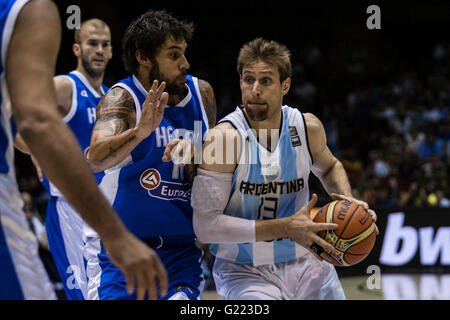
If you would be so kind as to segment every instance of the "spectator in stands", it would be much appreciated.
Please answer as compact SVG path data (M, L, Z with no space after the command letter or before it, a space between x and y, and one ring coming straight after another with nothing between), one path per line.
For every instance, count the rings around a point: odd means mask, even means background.
M436 138L436 137L430 128L426 133L424 142L420 145L418 152L418 156L420 160L425 161L429 160L433 155L436 155L440 157L443 157L444 153L444 145L442 140Z

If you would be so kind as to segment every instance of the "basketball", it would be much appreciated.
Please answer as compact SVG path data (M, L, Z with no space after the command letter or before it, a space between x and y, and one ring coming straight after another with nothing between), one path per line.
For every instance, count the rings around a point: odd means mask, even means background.
M338 200L328 203L319 210L313 219L314 222L321 223L334 223L338 225L337 230L323 231L319 232L319 236L324 239L335 247L336 252L333 256L326 248L324 251L334 258L333 263L336 266L351 266L360 262L368 256L374 245L376 238L376 228L369 213L361 206L355 203L344 200Z

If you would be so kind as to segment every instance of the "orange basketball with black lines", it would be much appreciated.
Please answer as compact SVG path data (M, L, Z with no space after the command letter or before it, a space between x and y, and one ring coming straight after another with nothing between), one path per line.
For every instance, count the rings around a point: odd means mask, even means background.
M319 223L334 223L338 225L337 230L323 231L319 232L319 236L335 247L335 254L331 254L326 248L325 250L333 259L334 266L349 266L357 264L367 257L371 251L375 243L376 237L376 228L371 216L363 207L355 203L344 200L338 200L325 204L314 216L313 221Z

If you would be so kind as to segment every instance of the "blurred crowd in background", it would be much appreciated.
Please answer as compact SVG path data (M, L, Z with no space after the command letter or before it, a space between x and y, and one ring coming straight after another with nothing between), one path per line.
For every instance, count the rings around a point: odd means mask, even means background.
M362 198L371 205L387 207L406 206L424 207L429 206L450 207L450 187L448 181L450 170L450 47L448 42L438 42L433 45L424 56L415 61L410 61L393 47L386 47L387 56L375 56L373 51L364 46L352 51L345 51L338 48L323 53L317 46L311 46L296 64L296 78L301 80L293 89L293 100L301 101L314 113L314 106L321 102L320 94L327 95L329 91L340 90L346 97L336 103L328 104L317 110L317 116L322 119L326 130L329 148L343 163L349 176L355 198ZM320 77L328 78L323 86L316 85ZM327 67L333 66L337 66L331 71ZM409 66L408 62L413 63L414 67Z

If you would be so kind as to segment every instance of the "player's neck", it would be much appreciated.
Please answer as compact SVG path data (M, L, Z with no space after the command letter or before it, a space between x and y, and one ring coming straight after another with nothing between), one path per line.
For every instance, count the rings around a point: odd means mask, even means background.
M179 103L186 97L186 93L185 93L181 95L177 94L170 94L168 99L168 103L166 103L170 106L175 106Z
M275 112L275 114L268 116L266 120L260 121L252 121L247 115L247 119L252 129L256 131L257 138L261 145L271 151L276 148L281 131L281 120L282 114L281 108ZM276 135L272 137L272 133ZM275 143L275 145L271 144Z
M260 121L255 121L250 119L246 113L247 118L251 127L256 130L262 129L266 129L270 131L272 129L277 129L281 130L281 117L282 113L280 108L280 110L278 110L273 114L268 116L266 120Z
M103 95L102 92L101 87L103 82L104 74L104 73L96 77L90 76L85 70L82 66L80 67L81 66L77 67L76 71L80 72L88 81L92 87L99 95Z

